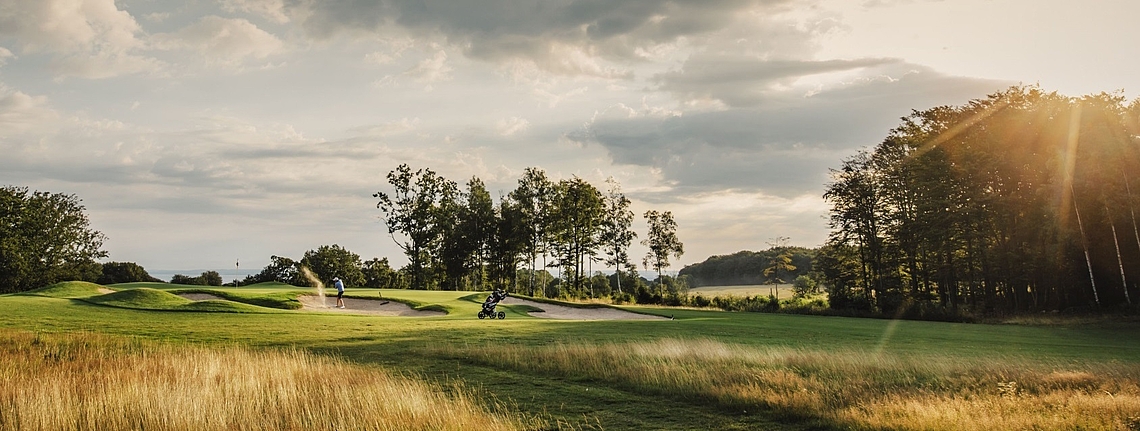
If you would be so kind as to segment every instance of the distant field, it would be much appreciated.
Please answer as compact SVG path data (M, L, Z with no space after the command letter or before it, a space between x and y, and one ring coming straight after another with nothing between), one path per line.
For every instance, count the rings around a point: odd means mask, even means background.
M486 293L349 289L351 297L389 299L448 312L446 316L407 318L311 312L274 308L252 313L252 303L281 304L313 290L277 284L243 288L200 288L238 301L199 301L227 307L222 313L187 310L182 302L147 284L115 285L110 293L88 283L73 283L24 295L0 295L0 334L0 358L0 429L112 429L116 428L193 429L177 421L202 418L201 429L234 428L227 418L248 417L250 412L289 411L269 414L242 429L472 429L471 421L519 429L659 429L922 430L1073 429L1115 431L1140 428L1140 321L1126 321L1042 326L964 324L645 307L623 307L675 319L586 321L540 319L527 316L528 306L502 305L506 320L479 320L475 316ZM402 376L430 403L415 402L395 418L364 410L393 410L368 383L386 376ZM103 368L148 371L141 375L79 372ZM290 380L322 376L334 385L292 384ZM767 295L769 286L722 286L729 289ZM122 426L97 426L122 416L132 422ZM178 374L194 366L216 374ZM225 375L232 385L220 388L216 375ZM443 417L429 414L449 406Z
M726 286L706 286L689 289L689 294L700 294L707 297L718 296L767 296L770 294L772 285L730 285ZM779 291L779 297L782 299L792 297L794 292L791 284L779 284L777 287Z

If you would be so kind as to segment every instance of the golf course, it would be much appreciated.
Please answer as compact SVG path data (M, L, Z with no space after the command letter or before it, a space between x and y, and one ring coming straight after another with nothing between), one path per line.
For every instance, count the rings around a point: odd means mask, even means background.
M233 288L208 288L157 283L133 283L105 286L82 282L67 282L24 293L0 296L0 429L787 429L798 430L855 429L1047 429L1136 430L1140 422L1140 321L1056 319L1030 323L970 324L729 312L695 309L585 305L513 297L498 306L507 318L482 320L475 317L487 292L347 289L345 310L305 306L316 290L275 283ZM561 318L541 318L544 309L608 309L607 318L566 312ZM382 299L406 310L399 315L380 315L364 310Z

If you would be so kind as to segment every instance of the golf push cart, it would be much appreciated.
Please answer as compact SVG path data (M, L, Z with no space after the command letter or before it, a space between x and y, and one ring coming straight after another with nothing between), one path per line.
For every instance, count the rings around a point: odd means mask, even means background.
M478 314L478 319L492 318L505 319L506 315L503 311L496 311L497 304L509 295L503 290L498 288L483 302L482 309Z

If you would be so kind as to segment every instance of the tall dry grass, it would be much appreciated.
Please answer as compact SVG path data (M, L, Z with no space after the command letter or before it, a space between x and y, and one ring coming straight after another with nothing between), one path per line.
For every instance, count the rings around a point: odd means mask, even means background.
M519 419L489 412L481 403L460 390L446 391L442 388L378 370L300 351L255 351L238 347L215 348L156 346L97 335L51 335L17 333L0 335L0 430L119 430L123 429L178 430L227 429L244 430L422 430L518 429L526 426Z
M1140 430L1140 368L1135 364L1046 364L1023 359L975 360L935 355L901 357L859 352L826 352L779 348L753 348L705 340L667 340L637 344L555 345L546 347L498 346L491 348L454 348L440 353L506 366L532 373L594 379L642 392L680 397L742 410L762 408L788 419L813 421L847 429L940 430L1042 430L1065 429L1100 430Z

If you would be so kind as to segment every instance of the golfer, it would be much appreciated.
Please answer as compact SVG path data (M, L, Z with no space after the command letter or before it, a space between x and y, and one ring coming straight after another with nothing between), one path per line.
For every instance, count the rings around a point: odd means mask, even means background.
M337 277L332 278L337 291L337 297L336 308L344 309L345 307L343 299L344 289L344 285L342 281Z

